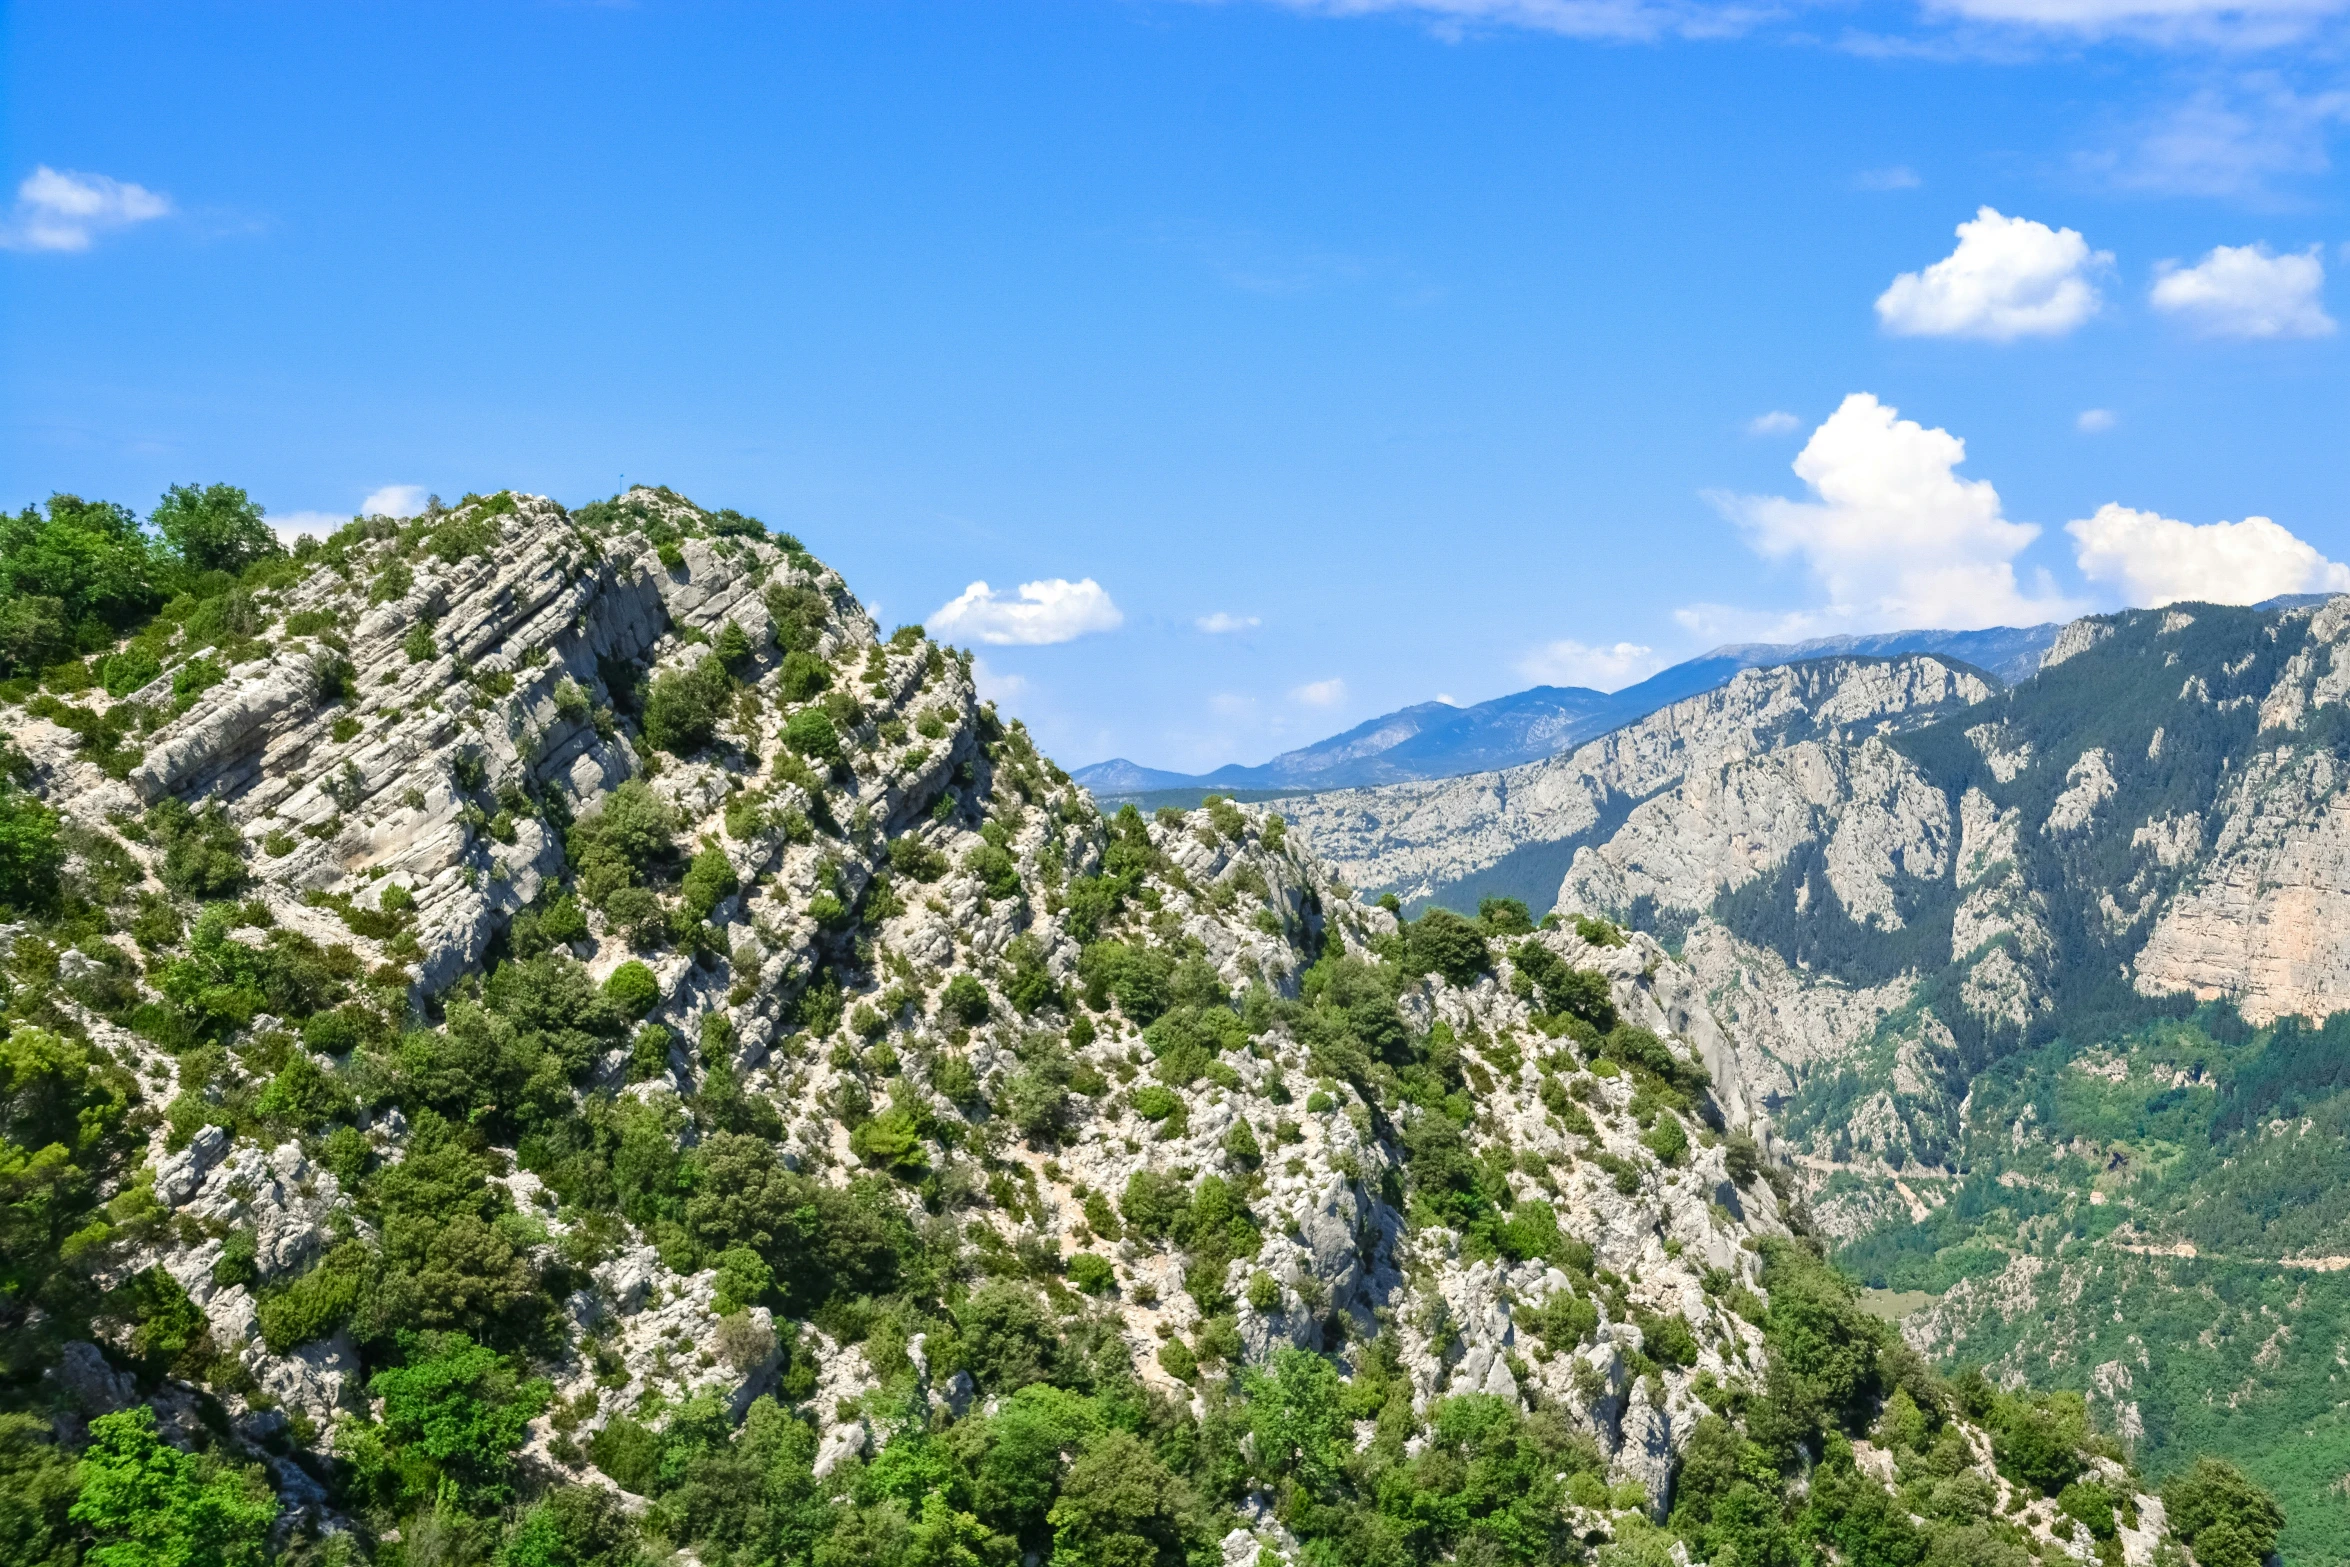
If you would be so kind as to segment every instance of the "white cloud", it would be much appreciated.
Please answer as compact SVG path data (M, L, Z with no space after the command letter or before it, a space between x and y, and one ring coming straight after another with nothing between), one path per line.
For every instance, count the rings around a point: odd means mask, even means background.
M1750 435L1764 436L1791 433L1800 426L1800 420L1793 413L1781 410L1775 410L1757 416L1749 420L1745 427Z
M424 512L427 496L423 485L395 484L382 487L368 494L360 503L359 514L364 516L413 517Z
M2315 22L2344 10L2344 0L1928 0L1928 10L1971 21L2004 23L2086 36L2125 34L2174 43L2221 42L2250 47L2273 44L2301 35Z
M1219 611L1197 618L1194 623L1196 629L1204 633L1215 635L1234 633L1257 628L1261 623L1259 617L1234 615L1226 612Z
M1272 0L1285 9L1339 18L1379 15L1413 16L1428 22L1440 36L1455 37L1483 28L1515 28L1581 38L1648 39L1670 34L1698 37L1737 34L1776 12L1776 7L1736 0L1706 5L1685 0Z
M990 645L1047 645L1065 642L1087 633L1111 631L1123 624L1123 616L1106 591L1094 579L1051 579L1020 584L1017 599L998 595L985 581L973 581L960 596L935 611L926 624L935 636L967 635Z
M2065 529L2076 540L2078 565L2086 578L2113 586L2130 605L2158 606L2181 600L2234 604L2256 603L2282 594L2350 591L2350 567L2326 559L2315 548L2268 518L2255 516L2199 526L2109 503L2090 518L2069 522Z
M265 520L282 541L289 544L302 533L325 537L351 521L349 515L311 510L280 513L265 513Z
M2080 232L2004 215L1985 205L1973 220L1957 225L1958 245L1951 255L1918 272L1900 274L1874 304L1883 329L1896 335L1976 337L1998 341L2069 333L2094 315L2102 302L2090 275L2112 264L2111 252L2092 252Z
M1029 689L1029 680L1021 675L1002 670L989 664L984 658L973 659L973 676L975 688L983 700L994 702L1009 702Z
M2082 411L2075 419L2076 429L2083 433L2101 433L2113 429L2118 422L2118 417L2111 409L2091 408Z
M1341 702L1346 697L1346 687L1343 678L1334 677L1294 687L1289 694L1293 699L1308 706L1329 707Z
M1854 185L1863 191L1886 192L1918 188L1923 183L1915 171L1903 164L1888 167L1863 171L1854 177Z
M1591 647L1573 640L1563 639L1544 644L1516 662L1517 672L1539 684L1591 687L1610 692L1654 672L1662 664L1650 647L1626 642Z
M2316 245L2303 252L2274 256L2264 244L2238 247L2217 246L2192 268L2161 262L2150 300L2155 309L2181 318L2201 335L2240 338L2313 338L2332 334L2337 325L2322 308L2324 268Z
M2006 520L1997 491L1988 481L1963 479L1953 471L1966 457L1963 440L1905 419L1868 393L1853 393L1813 434L1792 465L1817 499L1711 494L1708 499L1745 530L1753 546L1768 558L1801 558L1828 601L1801 618L1818 627L1894 628L2028 624L2077 612L2046 588L2029 596L2018 587L2013 561L2038 535L2038 527Z
M59 171L42 164L19 184L13 220L0 232L0 245L15 249L70 252L86 250L96 235L165 216L173 210L170 199L162 193L100 175Z
M2123 146L2080 154L2075 161L2083 171L2124 188L2170 194L2259 199L2279 180L2324 174L2330 166L2328 140L2342 124L2350 123L2350 90L2302 94L2267 72L2253 72L2230 84L2203 87L2126 129Z

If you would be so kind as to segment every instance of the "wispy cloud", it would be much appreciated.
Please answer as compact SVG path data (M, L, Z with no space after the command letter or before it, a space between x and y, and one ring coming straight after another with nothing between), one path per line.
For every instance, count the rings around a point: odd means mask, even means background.
M1887 167L1862 171L1854 177L1853 185L1860 190L1874 192L1888 192L1920 188L1922 181L1918 174L1906 165L1895 165Z
M1764 436L1788 434L1799 428L1801 422L1794 413L1781 410L1775 410L1756 416L1746 422L1745 429L1749 435Z
M1334 677L1294 687L1289 694L1293 700L1308 706L1323 708L1331 707L1344 700L1347 693L1343 678Z
M1766 3L1689 3L1685 0L1271 0L1286 9L1331 17L1397 16L1421 21L1442 37L1457 37L1486 30L1519 29L1588 39L1645 40L1664 36L1711 37L1739 35L1788 8Z
M0 244L12 249L55 252L87 251L96 236L160 218L174 210L170 197L142 186L101 175L56 170L42 164L20 183L12 218L0 232Z
M1590 687L1610 692L1656 671L1662 663L1651 647L1623 641L1610 645L1591 646L1568 638L1546 643L1520 659L1515 666L1519 674L1540 684Z
M972 582L962 594L933 613L926 625L935 634L946 636L967 635L990 645L1047 645L1066 642L1084 634L1116 630L1124 617L1107 592L1092 578L1075 581L1052 579L1021 584L1016 598L997 594L984 580Z
M2200 86L2148 116L2117 130L2107 146L2079 153L2074 161L2082 173L2119 188L2163 194L2229 198L2273 206L2287 182L2323 175L2331 168L2329 140L2350 121L2350 90L2300 91L2274 72L2262 71Z
M1195 628L1201 632L1211 635L1233 634L1257 628L1262 622L1257 616L1244 616L1218 611L1197 618L1194 622Z
M427 493L423 485L393 484L372 491L360 502L359 511L360 515L408 518L421 514L426 508Z
M2079 432L2092 434L2105 432L2114 428L2118 421L2117 416L2111 409L2091 408L2082 411L2076 418L2075 425Z

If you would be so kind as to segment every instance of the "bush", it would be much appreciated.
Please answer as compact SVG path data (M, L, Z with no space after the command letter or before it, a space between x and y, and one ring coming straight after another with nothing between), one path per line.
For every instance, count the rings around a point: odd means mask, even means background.
M147 811L146 826L165 852L160 874L165 885L181 895L206 902L229 897L243 887L246 877L242 838L217 800L207 802L201 810L193 811L181 800L165 798Z
M154 654L143 648L134 647L106 658L101 666L100 679L109 697L119 700L150 683L161 675L161 666Z
M21 913L48 909L55 901L66 853L60 834L60 817L36 797L5 782L0 782L0 905Z
M1492 964L1488 944L1476 925L1447 909L1431 908L1405 929L1406 969L1416 974L1437 974L1455 986L1468 987Z
M640 961L630 960L617 967L603 984L603 993L632 1018L642 1018L661 1001L661 989L657 978L649 967Z
M719 903L736 892L740 885L739 877L725 852L713 844L696 853L683 879L682 892L687 911L696 920L706 919Z
M786 724L783 737L785 744L805 757L834 766L842 765L846 757L838 732L828 714L813 708L803 708L792 715Z
M159 1439L154 1408L143 1404L91 1421L89 1443L75 1472L81 1491L69 1514L93 1539L90 1561L110 1567L132 1567L184 1563L197 1567L259 1567L279 1504L262 1472L185 1452Z
M889 855L892 873L919 883L933 883L946 873L949 865L944 855L911 836L902 836L890 842Z
M1114 1285L1114 1268L1107 1259L1091 1251L1080 1251L1070 1258L1067 1267L1068 1276L1072 1284L1082 1292L1093 1295L1105 1295Z
M680 756L691 755L709 742L732 697L733 685L723 662L715 654L706 656L689 672L667 671L656 677L644 706L643 725L646 738L653 746Z
M986 1021L990 1012L991 1004L986 990L976 978L968 974L957 974L942 990L939 1003L941 1013L966 1026L975 1026Z

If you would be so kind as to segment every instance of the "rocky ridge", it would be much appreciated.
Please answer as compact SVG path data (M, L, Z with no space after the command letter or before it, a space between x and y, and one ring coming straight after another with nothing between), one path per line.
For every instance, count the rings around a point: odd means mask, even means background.
M1761 1010L1810 1009L1856 1035L1892 1000L1816 998L1754 946L1693 927L1686 945L1597 925L1508 932L1468 968L1412 963L1417 935L1351 891L1393 805L1315 803L1299 819L1230 804L1111 820L975 695L969 660L907 628L885 639L837 576L799 548L655 490L571 514L543 498L501 493L416 522L359 521L284 585L251 594L234 648L175 642L159 679L118 702L146 715L134 764L104 767L69 724L28 717L18 734L36 792L72 824L75 877L111 876L118 926L61 951L20 936L19 975L50 965L44 1016L126 1072L147 1143L81 1255L98 1284L128 1302L61 1350L51 1385L80 1419L151 1400L184 1437L215 1416L272 1473L292 1527L365 1531L332 1492L385 1416L381 1311L482 1333L535 1297L552 1309L527 1351L547 1387L522 1452L534 1474L624 1492L628 1433L712 1403L736 1422L770 1396L815 1428L819 1477L989 1396L970 1370L837 1307L788 1316L784 1247L726 1240L723 1201L763 1183L866 1203L961 1260L949 1299L1007 1280L1119 1349L1143 1387L1204 1419L1219 1368L1264 1367L1285 1347L1329 1352L1351 1376L1391 1362L1416 1413L1462 1393L1558 1412L1598 1453L1609 1488L1579 1494L1575 1529L1590 1542L1671 1506L1678 1463L1725 1389L1765 1378L1763 1253L1792 1232L1764 1117L1789 1068L1720 997L1723 964L1755 969ZM1617 836L1578 857L1575 898L1685 908L1819 840L1826 883L1859 918L1898 929L1902 883L1996 853L1998 810L1944 811L1884 735L1992 695L1968 670L1917 657L1762 671L1492 789L1545 831L1638 801ZM559 1150L582 1117L702 1174L707 1205L597 1206ZM474 1209L436 1219L416 1256L482 1296L400 1306L401 1192L470 1168ZM1262 1495L1229 1520L1225 1559L1290 1559L1296 1543ZM308 1015L274 1015L221 993L262 958ZM576 1020L540 1019L498 977L531 966ZM151 1343L177 1292L192 1347L158 1378ZM2018 1524L2083 1560L2092 1548L2047 1506ZM2151 1560L2161 1503L2142 1496L2129 1558ZM1662 857L1735 821L1734 839L1700 864ZM1431 843L1448 807L1410 785L1413 823ZM1548 989L1580 971L1588 989L1572 1024ZM2028 889L1976 918L2012 931ZM1411 864L1427 881L1485 851Z

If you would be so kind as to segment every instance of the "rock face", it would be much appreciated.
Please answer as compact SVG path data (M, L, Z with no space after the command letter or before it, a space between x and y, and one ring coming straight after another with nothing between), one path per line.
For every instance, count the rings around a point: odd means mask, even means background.
M1752 1148L1816 1063L1876 1047L1915 977L1844 981L1710 910L1736 896L1971 961L1994 1017L2042 1004L2049 892L2018 867L2052 813L1985 788L1959 798L1903 733L1995 700L1982 677L1932 657L1836 660L1747 674L1563 759L1487 779L1306 801L1298 821L1231 803L1111 819L976 695L969 656L877 628L838 577L795 545L643 489L574 517L544 498L502 494L409 524L361 523L267 594L207 685L192 636L138 703L173 705L118 781L54 722L29 721L23 745L42 792L121 876L125 929L58 959L60 1008L164 1113L98 1276L118 1288L184 1293L216 1357L178 1360L153 1401L203 1384L306 1508L322 1498L296 1460L357 1439L395 1309L429 1325L480 1321L483 1299L546 1316L527 1344L550 1389L525 1453L543 1473L625 1488L641 1428L676 1411L736 1421L770 1394L815 1427L818 1475L974 1404L977 1358L832 1301L794 1321L785 1275L805 1257L771 1228L856 1210L851 1238L894 1226L956 1262L944 1312L999 1286L1086 1326L1154 1391L1199 1409L1196 1367L1264 1365L1293 1347L1398 1365L1415 1408L1468 1392L1565 1411L1627 1497L1660 1519L1708 1396L1764 1373L1760 1252L1791 1225ZM1579 846L1561 900L1663 931L1569 924L1480 943L1481 961L1417 963L1395 917L1346 884L1434 887L1537 843ZM1889 1049L1890 1108L1853 1115L1843 1135L1893 1140L1940 1077L1950 1030L1915 1007ZM2108 741L2103 784L2068 757L2081 834L2115 831L2137 804L2128 753ZM125 1324L57 1371L83 1406L118 1406L138 1333ZM2174 809L2144 857L2174 879L2197 868ZM1260 1500L1230 1535L1281 1555L1294 1546ZM205 914L187 929L155 886L226 888ZM400 1305L404 1268L475 1293ZM1965 887L1963 922L1915 892Z
M1684 700L1558 757L1505 770L1437 781L1322 793L1283 803L1285 812L1350 882L1370 892L1393 891L1408 901L1440 896L1459 902L1464 891L1536 892L1527 901L1545 907L1577 848L1606 841L1636 806L1687 778L1720 773L1741 759L1816 739L1812 756L1843 741L1915 726L1988 698L1994 688L1978 674L1929 655L1890 659L1838 658L1741 672L1718 689Z

